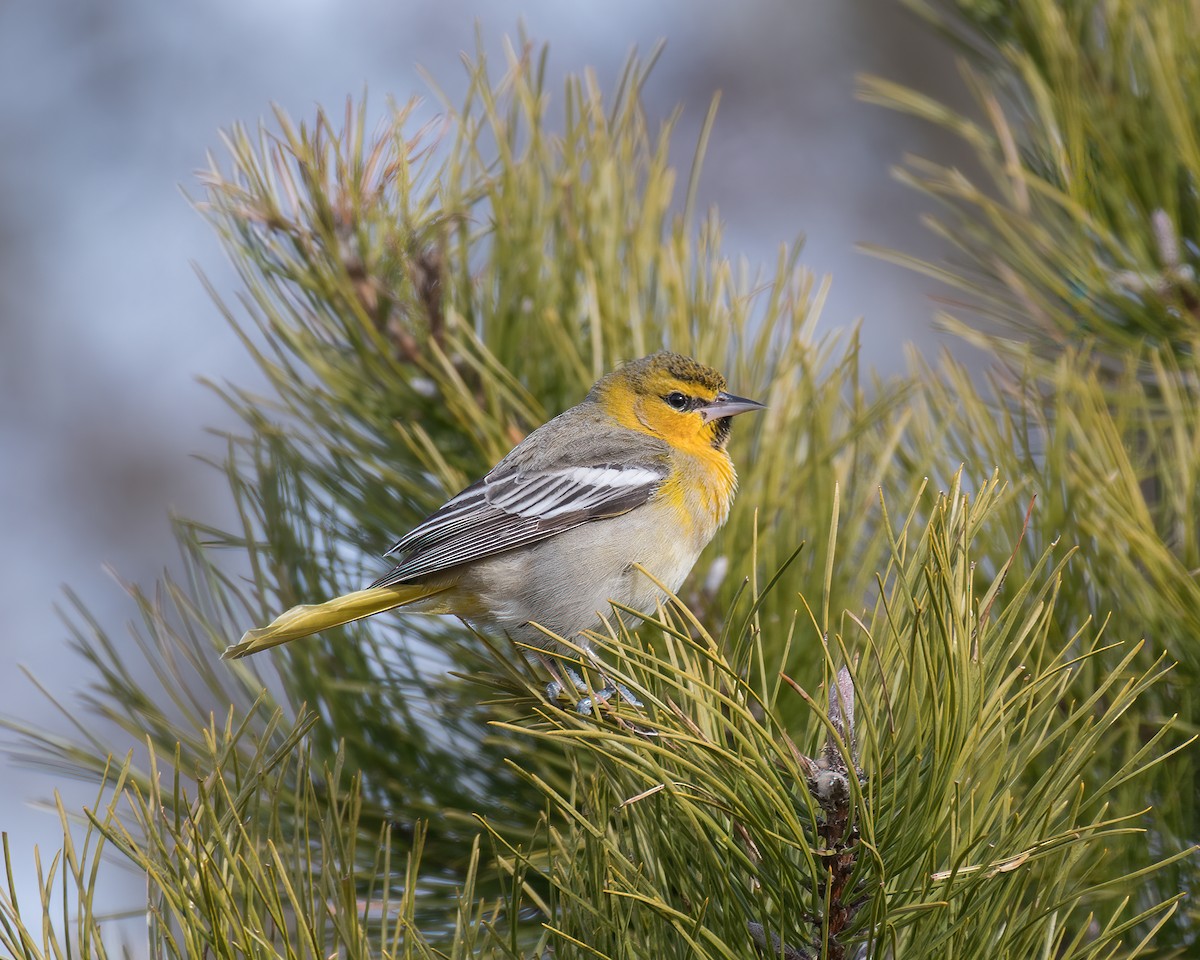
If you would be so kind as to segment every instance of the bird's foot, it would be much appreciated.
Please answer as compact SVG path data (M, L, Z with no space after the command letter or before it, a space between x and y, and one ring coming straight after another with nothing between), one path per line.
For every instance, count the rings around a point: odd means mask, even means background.
M551 666L554 678L546 687L546 698L553 701L569 692L561 677L564 673L573 688L571 692L585 694L589 693L589 686L580 672L566 663L554 665L548 660L546 665Z
M586 716L591 715L597 704L608 701L616 694L635 708L643 707L642 701L634 695L626 685L615 682L604 676L605 683L604 687L580 699L576 705L576 711L580 714Z
M597 690L592 690L581 672L568 664L560 663L553 665L552 671L555 678L546 686L545 693L548 700L554 701L571 692L585 695L575 703L576 713L586 716L591 715L599 703L606 702L616 695L633 706L639 708L643 706L642 702L626 685L615 682L601 673L604 686ZM573 690L569 690L563 678L570 683Z

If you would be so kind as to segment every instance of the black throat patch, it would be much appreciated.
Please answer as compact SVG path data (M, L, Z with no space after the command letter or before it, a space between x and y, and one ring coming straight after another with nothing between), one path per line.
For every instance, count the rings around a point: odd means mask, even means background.
M732 417L724 417L713 422L713 433L712 446L717 449L724 449L727 443L731 430L731 425Z

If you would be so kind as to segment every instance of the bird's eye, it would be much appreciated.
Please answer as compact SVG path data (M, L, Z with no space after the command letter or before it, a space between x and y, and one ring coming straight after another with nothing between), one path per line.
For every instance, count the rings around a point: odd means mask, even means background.
M683 411L688 408L689 398L683 392L675 391L664 397L667 404L677 411Z

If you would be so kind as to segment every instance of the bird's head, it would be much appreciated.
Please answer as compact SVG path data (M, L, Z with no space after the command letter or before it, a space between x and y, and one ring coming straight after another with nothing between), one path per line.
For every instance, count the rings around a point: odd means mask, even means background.
M726 380L718 371L691 358L670 352L660 352L622 365L596 384L591 395L625 426L646 431L684 449L707 445L719 450L724 448L728 440L731 418L741 413L762 409L764 404L725 392Z

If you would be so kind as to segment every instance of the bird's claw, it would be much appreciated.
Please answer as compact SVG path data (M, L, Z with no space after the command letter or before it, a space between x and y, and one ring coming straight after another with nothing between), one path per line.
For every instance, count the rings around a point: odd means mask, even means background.
M626 685L617 683L605 677L605 687L580 699L576 705L576 711L583 716L591 715L596 705L609 700L615 694L635 708L640 708L644 705L641 700L634 695Z
M545 689L546 698L550 701L555 701L568 692L566 685L563 681L563 674L574 688L574 692L585 695L575 704L576 713L590 717L599 703L607 702L616 694L633 706L639 708L643 706L642 701L632 693L626 685L615 682L601 674L604 684L602 688L593 691L584 677L578 670L566 664L558 664L560 669L555 671L555 679L548 683Z
M576 693L588 694L590 688L580 672L568 664L559 664L560 668L572 685ZM563 682L559 670L554 670L552 674L556 677L546 686L546 696L548 700L554 701L568 691Z

